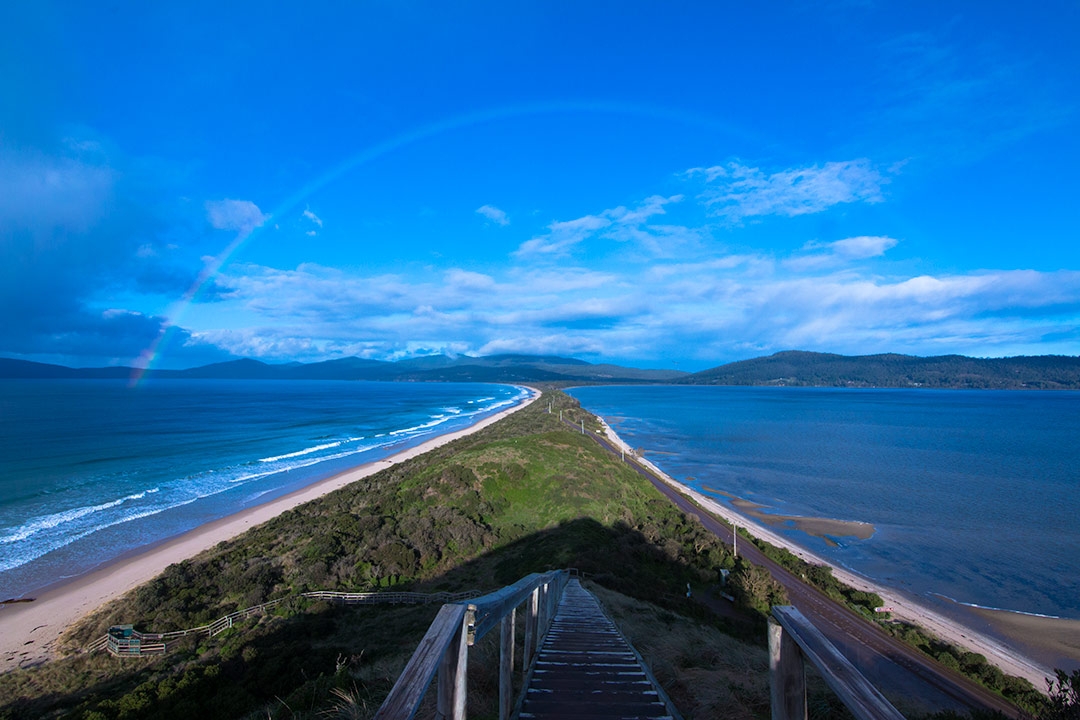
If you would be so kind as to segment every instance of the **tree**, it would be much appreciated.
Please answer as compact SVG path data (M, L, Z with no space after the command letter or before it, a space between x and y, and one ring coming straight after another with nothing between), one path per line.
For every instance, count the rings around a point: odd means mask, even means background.
M1046 710L1039 714L1039 720L1080 720L1080 669L1073 671L1071 675L1062 670L1056 669L1056 681L1047 680L1049 700Z

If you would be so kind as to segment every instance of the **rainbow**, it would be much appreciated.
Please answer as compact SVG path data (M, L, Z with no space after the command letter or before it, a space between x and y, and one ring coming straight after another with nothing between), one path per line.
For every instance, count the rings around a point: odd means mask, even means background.
M451 131L485 123L541 114L589 112L639 116L701 127L724 134L759 140L754 134L707 117L681 110L610 102L551 102L547 103L509 106L462 114L406 132L361 150L289 196L265 218L262 224L250 231L242 231L211 261L205 266L191 286L169 309L161 331L151 344L139 355L129 384L136 387L164 353L186 311L231 258L247 244L259 238L274 218L284 217L321 189L350 172L380 157L417 142Z

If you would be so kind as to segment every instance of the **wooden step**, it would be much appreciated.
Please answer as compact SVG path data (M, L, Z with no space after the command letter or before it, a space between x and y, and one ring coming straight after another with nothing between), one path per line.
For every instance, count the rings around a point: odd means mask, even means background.
M633 650L604 613L595 597L583 588L575 577L568 582L555 616L541 646L523 701L519 717L523 720L606 718L673 718L677 716L642 665Z

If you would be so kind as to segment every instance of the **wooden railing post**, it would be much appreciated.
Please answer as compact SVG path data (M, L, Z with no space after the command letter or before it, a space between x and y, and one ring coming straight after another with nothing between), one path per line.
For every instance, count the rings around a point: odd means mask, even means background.
M537 638L537 646L539 646L541 641L546 635L547 629L550 622L549 587L549 583L546 582L541 585L540 612L540 620Z
M437 717L455 720L465 720L468 653L468 628L472 621L471 612L466 612L459 629L443 656L438 672Z
M526 609L524 646L523 655L522 671L527 672L538 644L537 639L539 588L533 589L527 601Z
M768 621L768 640L770 664L770 679L772 720L807 720L807 709L805 673L803 654L797 643L771 616Z
M515 628L516 608L502 618L500 628L500 661L499 684L499 720L509 720L513 702L513 678L512 674L515 639Z

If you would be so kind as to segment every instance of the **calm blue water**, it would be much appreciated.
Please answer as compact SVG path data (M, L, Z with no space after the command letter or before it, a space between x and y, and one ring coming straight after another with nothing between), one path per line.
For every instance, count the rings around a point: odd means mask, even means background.
M771 507L767 512L867 521L878 529L870 540L842 539L839 548L794 529L781 530L794 541L822 556L886 584L932 600L939 594L962 602L1017 611L1080 618L1080 393L1028 392L699 387L587 387L570 391L586 408L604 417L631 446L646 448L648 458L679 481L700 490L706 485Z
M0 599L16 597L86 571L107 560L279 496L350 467L377 460L439 434L460 429L525 397L522 389L492 384L188 380L155 381L130 389L125 381L0 380Z

